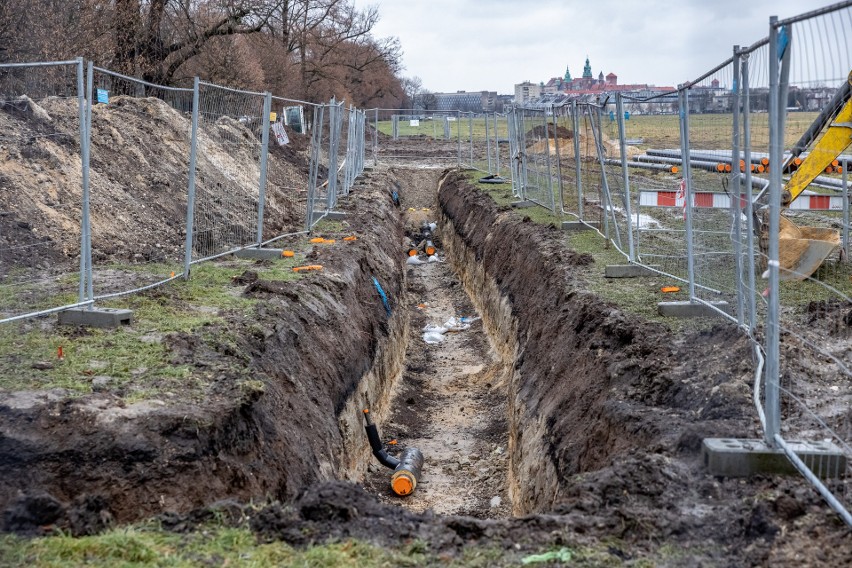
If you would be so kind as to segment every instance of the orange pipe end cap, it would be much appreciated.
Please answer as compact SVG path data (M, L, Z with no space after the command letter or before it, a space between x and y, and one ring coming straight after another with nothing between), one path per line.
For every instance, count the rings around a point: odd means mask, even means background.
M400 496L405 496L411 494L414 490L417 484L408 472L403 471L401 472L397 472L392 478L391 483L393 491Z

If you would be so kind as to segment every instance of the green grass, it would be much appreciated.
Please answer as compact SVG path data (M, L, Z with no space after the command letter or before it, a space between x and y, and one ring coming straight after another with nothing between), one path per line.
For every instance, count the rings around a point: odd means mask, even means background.
M425 116L434 116L433 120L426 119L419 121L419 126L410 126L409 120L400 120L398 124L398 132L400 137L423 135L440 139L444 139L443 115L437 114L431 115L426 111ZM486 132L485 119L481 117L475 117L470 121L467 116L463 115L459 120L449 122L451 140L456 140L461 136L462 141L469 140L471 133L471 125L474 140L485 140ZM505 117L498 117L497 126L497 137L502 138L508 137L508 127ZM387 135L392 135L392 124L390 120L378 122L378 130ZM494 133L494 124L493 116L488 119L488 132L493 141Z
M101 535L77 538L62 535L30 539L0 535L0 562L3 566L62 567L68 566L119 567L161 566L166 567L225 566L256 567L282 566L315 567L386 567L390 568L440 565L478 567L517 565L504 562L504 551L491 548L469 548L458 558L441 557L428 551L428 543L417 541L391 549L353 540L312 546L299 550L281 542L259 543L249 529L211 526L186 534L175 534L160 530L152 525L140 525L108 531Z
M81 332L75 328L55 325L53 319L43 318L0 325L0 390L21 390L63 388L80 394L91 392L92 377L110 376L109 389L119 389L130 401L148 397L167 391L201 386L191 379L190 366L170 364L171 351L160 341L166 334L178 332L197 332L206 326L224 321L224 314L232 312L247 318L252 312L257 300L241 296L241 287L232 286L233 278L248 270L256 271L263 279L281 281L293 280L302 277L292 271L292 267L303 262L300 254L293 258L261 264L251 260L232 260L204 263L193 267L190 280L177 280L149 291L100 303L99 307L128 308L134 311L133 326L111 330L88 328ZM57 357L61 345L64 358Z
M29 539L8 535L0 536L0 566L49 568L70 566L115 567L155 567L238 566L247 568L272 566L289 567L367 567L394 568L438 566L477 568L521 566L554 566L553 557L562 558L570 557L569 565L592 567L622 566L624 561L616 553L623 551L631 555L636 566L652 566L677 560L703 556L707 551L700 548L677 548L664 544L658 546L650 545L648 550L638 550L615 539L605 539L593 544L508 550L486 545L469 544L456 556L431 551L428 542L416 540L389 548L351 539L296 549L282 542L259 542L250 529L226 527L211 523L188 533L176 534L162 530L154 522L113 529L99 535L76 538L60 535Z

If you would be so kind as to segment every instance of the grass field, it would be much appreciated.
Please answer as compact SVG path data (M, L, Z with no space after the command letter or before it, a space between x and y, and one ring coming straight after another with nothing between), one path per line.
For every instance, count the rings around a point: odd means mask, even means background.
M643 150L650 148L680 148L679 119L677 114L635 115L625 122L626 138L644 140L638 147ZM697 114L690 116L690 144L692 148L709 150L730 149L732 145L733 114ZM408 120L400 120L398 127L400 137L417 136L444 138L443 118L436 114L432 120L426 113L417 126L412 126ZM458 120L449 122L451 139L458 139L460 131L462 141L469 139L472 131L474 140L484 140L486 132L484 117L469 118L463 115ZM813 112L795 112L788 115L785 130L785 147L791 147L809 127L819 113ZM768 152L768 113L751 113L751 143L753 152ZM618 126L605 115L602 122L602 129L610 140L618 140ZM507 118L500 116L497 122L497 137L508 138ZM573 130L571 117L556 117L556 124L569 130ZM392 121L385 120L378 123L379 132L392 135ZM493 114L489 119L489 133L493 136ZM553 125L554 117L549 117L549 123Z

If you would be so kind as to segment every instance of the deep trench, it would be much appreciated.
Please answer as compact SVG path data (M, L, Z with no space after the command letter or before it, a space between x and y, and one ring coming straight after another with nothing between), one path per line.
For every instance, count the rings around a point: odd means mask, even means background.
M610 390L625 383L658 379L656 346L630 343L645 333L593 297L569 290L565 267L584 259L559 251L553 235L498 209L488 196L472 191L458 174L433 169L381 167L365 176L347 206L358 238L349 248L314 247L311 260L332 268L294 283L255 282L241 288L243 294L261 300L254 322L238 318L228 330L237 349L224 349L214 335L178 334L168 339L174 363L187 362L222 376L212 386L221 390L202 404L122 404L114 394L101 393L65 400L58 394L21 393L0 402L0 508L23 527L70 522L74 532L94 531L103 510L120 523L172 511L188 511L221 499L295 499L315 483L334 479L359 482L381 499L413 509L491 518L552 510L564 477L606 466L612 454L644 443L657 433L636 420L629 405L609 406ZM417 444L426 453L422 484L415 494L402 500L389 494L389 471L380 468L371 454L364 430L363 408L371 412L390 451ZM428 220L438 224L436 243L444 263L411 267L404 264L407 241ZM425 345L420 333L425 323L440 324L451 316L475 316L482 318L438 345ZM382 281L390 301L386 315L371 280ZM97 521L74 529L74 513L83 509ZM388 193L394 181L401 185L402 208L395 208ZM39 512L47 502L57 515L48 521ZM235 368L248 370L250 381L233 374ZM670 392L650 384L652 396ZM446 192L438 185L449 178Z
M412 321L399 380L391 382L390 413L381 427L389 454L398 454L406 447L418 447L425 455L424 469L415 493L401 498L390 490L390 470L373 463L362 480L366 488L383 502L399 505L413 511L431 510L440 514L460 514L483 518L506 517L514 510L508 483L509 445L507 390L511 363L500 356L490 334L496 331L483 323L478 308L484 305L483 291L470 281L464 286L458 275L464 269L454 228L436 206L440 170L406 170L398 168L391 173L399 187L406 231L406 249L430 242L437 246L436 262L428 262L424 253L416 257L425 264L407 265L404 306ZM452 318L472 319L460 331L443 333L439 343L428 343L424 338L425 326L444 326ZM427 228L429 222L439 225L435 232Z

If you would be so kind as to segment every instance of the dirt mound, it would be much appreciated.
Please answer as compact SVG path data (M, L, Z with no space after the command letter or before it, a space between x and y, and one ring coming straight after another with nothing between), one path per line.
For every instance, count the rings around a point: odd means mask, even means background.
M546 127L542 125L535 126L526 133L526 139L528 143L544 138L551 138L556 137L566 139L574 139L574 132L562 126L557 126L552 123L548 123Z
M180 258L184 246L187 198L190 118L157 98L111 97L110 104L93 107L90 185L94 262ZM26 226L33 234L2 233L10 248L23 249L34 238L56 243L57 247L40 247L51 253L39 253L40 261L53 264L63 261L73 269L78 251L82 185L77 101L52 97L39 101L25 101L0 107L0 128L15 135L3 140L10 159L0 163L0 206L11 223ZM247 188L257 187L259 176L258 157L245 152L260 142L240 121L220 116L213 129L201 128L197 181L199 195L225 175L233 178L236 171ZM294 206L307 186L308 164L306 137L291 132L291 145L283 147L271 142L268 172L266 229L270 236L300 223L305 214Z

